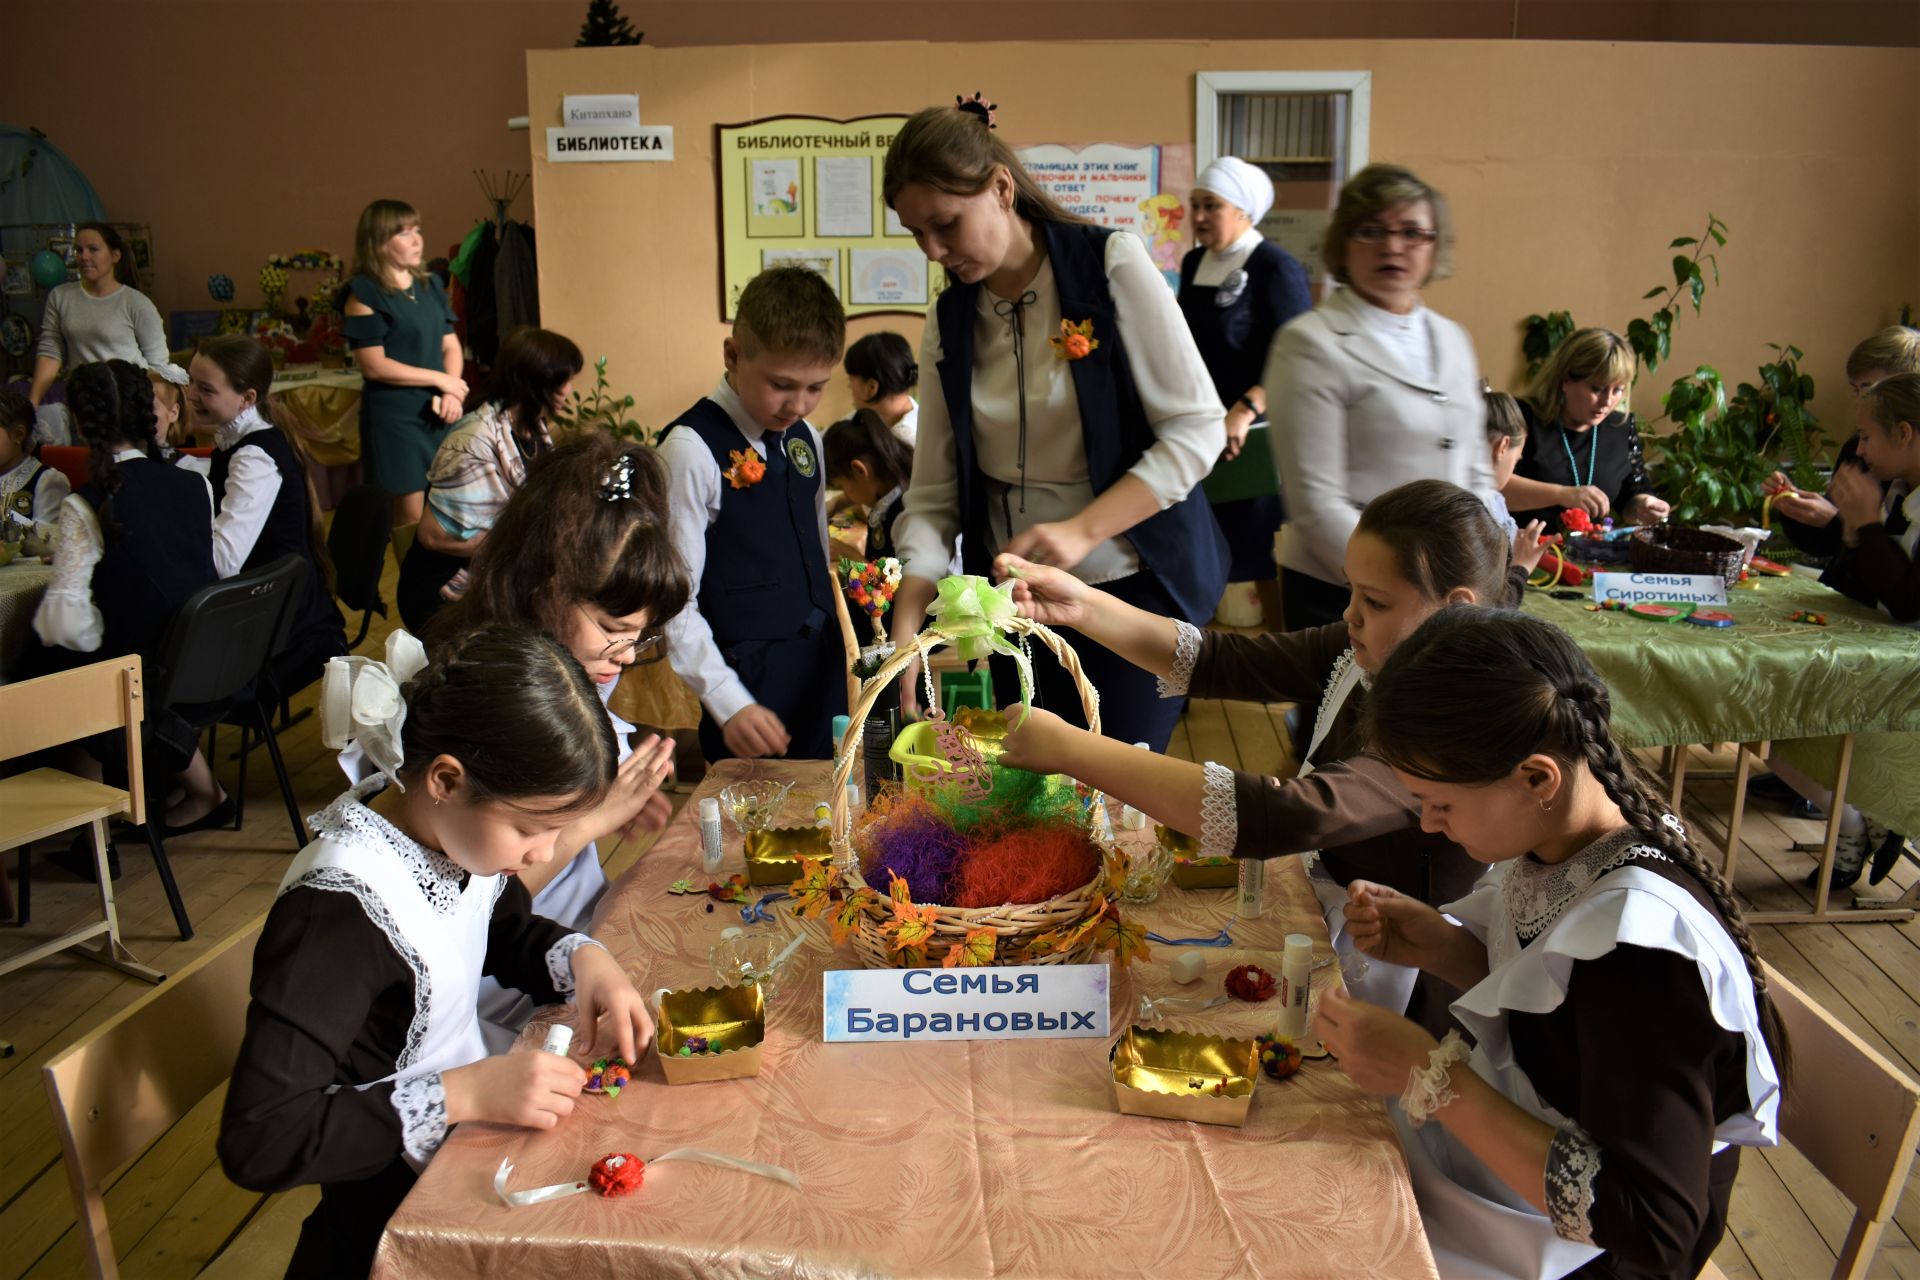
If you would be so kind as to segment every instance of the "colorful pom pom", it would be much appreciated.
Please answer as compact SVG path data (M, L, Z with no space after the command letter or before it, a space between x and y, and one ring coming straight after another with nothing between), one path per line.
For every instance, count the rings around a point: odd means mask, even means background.
M1302 1062L1302 1050L1289 1037L1263 1035L1256 1038L1262 1070L1271 1078L1278 1080L1290 1077L1299 1070Z

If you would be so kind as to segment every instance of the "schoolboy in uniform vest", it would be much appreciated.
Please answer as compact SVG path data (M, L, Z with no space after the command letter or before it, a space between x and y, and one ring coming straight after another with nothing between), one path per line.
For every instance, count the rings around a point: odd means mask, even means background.
M739 299L732 333L722 345L726 372L714 391L677 417L659 446L669 472L669 532L694 584L694 601L666 628L670 660L703 703L700 742L708 760L736 757L824 758L831 753L831 718L845 711L844 661L829 572L820 436L805 419L836 372L844 340L844 311L826 280L808 269L776 267L751 280Z

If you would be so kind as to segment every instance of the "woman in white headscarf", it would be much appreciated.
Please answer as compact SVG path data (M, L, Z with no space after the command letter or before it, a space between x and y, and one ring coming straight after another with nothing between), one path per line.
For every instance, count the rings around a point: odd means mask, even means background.
M1251 429L1267 422L1263 369L1274 336L1285 323L1312 308L1306 272L1298 260L1263 238L1257 226L1275 201L1272 182L1261 169L1236 157L1221 157L1200 174L1189 201L1197 245L1183 260L1178 301L1226 412L1227 443L1223 456L1231 460L1241 450ZM1230 582L1275 583L1274 539L1285 514L1278 495L1216 504L1213 511L1226 536L1231 555ZM1267 600L1270 625L1278 625L1277 600ZM1263 596L1273 593L1270 585L1261 587Z

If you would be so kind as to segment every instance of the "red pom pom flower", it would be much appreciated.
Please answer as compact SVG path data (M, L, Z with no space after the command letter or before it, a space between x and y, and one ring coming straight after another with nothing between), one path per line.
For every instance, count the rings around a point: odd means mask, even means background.
M1572 508L1563 511L1560 516L1562 528L1570 532L1583 533L1591 533L1594 527L1590 514L1583 508Z
M1265 1001L1273 996L1277 989L1276 979L1273 975L1259 966L1243 965L1232 970L1227 976L1225 984L1228 993L1238 999L1255 1002Z
M630 1153L614 1153L603 1157L592 1166L588 1181L593 1190L608 1198L628 1195L638 1190L642 1184L645 1161Z

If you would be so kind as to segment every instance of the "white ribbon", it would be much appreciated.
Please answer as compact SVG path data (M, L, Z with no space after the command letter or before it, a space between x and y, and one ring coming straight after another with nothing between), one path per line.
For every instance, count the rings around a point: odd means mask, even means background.
M427 665L427 653L419 641L403 630L394 630L387 639L385 661L355 656L331 658L325 670L319 708L323 745L337 751L357 742L370 763L403 790L398 774L403 758L402 733L407 711L401 688Z
M692 1148L678 1148L645 1162L649 1166L669 1161L695 1162L731 1169L781 1182L797 1190L801 1189L798 1176L788 1169ZM515 1167L511 1159L504 1157L492 1183L496 1194L507 1207L520 1207L561 1198L593 1190L587 1180L558 1184L509 1193L507 1186Z

